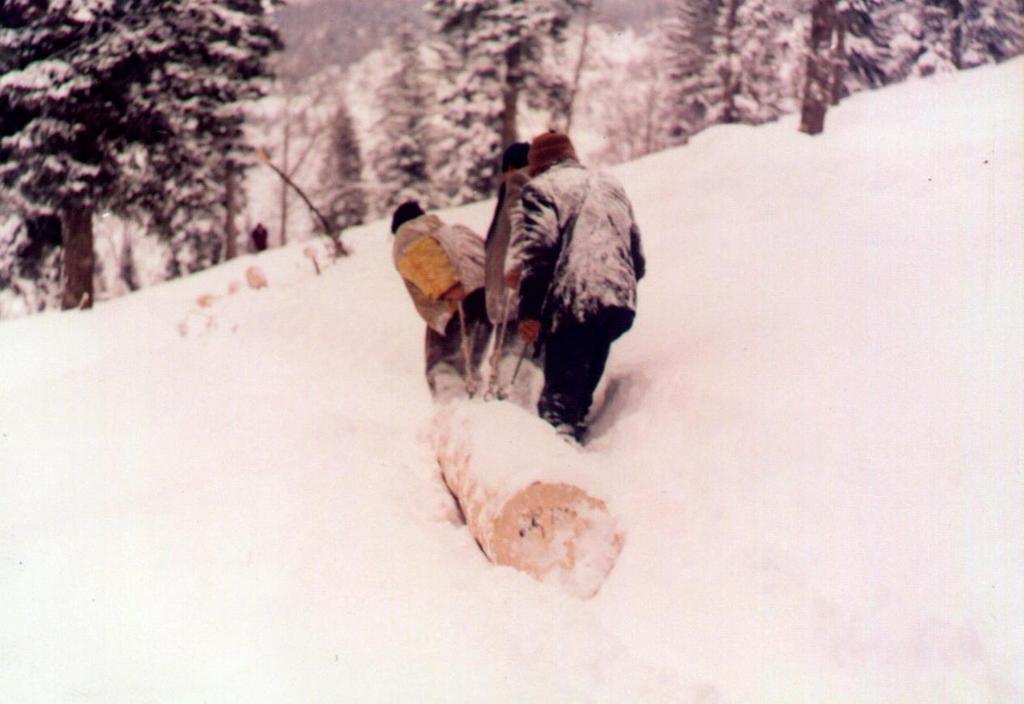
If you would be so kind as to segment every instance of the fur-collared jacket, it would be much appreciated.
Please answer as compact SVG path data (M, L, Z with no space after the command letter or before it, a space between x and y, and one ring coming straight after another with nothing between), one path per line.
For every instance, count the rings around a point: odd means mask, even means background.
M521 271L519 318L540 320L545 331L553 332L570 321L586 322L602 310L615 307L636 311L637 283L645 274L645 263L639 232L628 197L620 183L609 174L588 170L572 159L556 164L524 185L520 200L511 213L512 231L506 271Z
M467 295L484 286L484 242L477 234L465 226L446 224L435 215L427 214L404 223L395 234L393 246L393 261L402 278L418 312L429 327L443 336L447 324L456 307L441 297L454 284L461 284Z

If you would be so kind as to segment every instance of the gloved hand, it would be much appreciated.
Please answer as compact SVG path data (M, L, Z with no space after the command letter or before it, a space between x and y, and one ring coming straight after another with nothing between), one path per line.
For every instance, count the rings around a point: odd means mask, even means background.
M540 333L541 326L539 321L527 319L519 322L518 327L518 331L521 337L526 343L531 344L535 343Z
M451 302L456 302L464 300L467 295L461 283L457 283L442 295L442 299Z
M506 273L505 279L507 286L511 289L517 289L521 281L521 277L522 275L520 270L513 270Z

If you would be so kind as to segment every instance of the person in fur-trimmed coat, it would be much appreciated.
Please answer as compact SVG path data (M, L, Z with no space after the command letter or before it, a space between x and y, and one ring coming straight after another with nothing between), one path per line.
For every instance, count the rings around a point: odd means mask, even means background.
M418 312L427 325L425 342L426 374L428 385L436 400L446 400L475 393L480 383L480 368L491 331L486 311L483 268L484 256L484 241L470 229L461 225L448 225L435 215L427 215L416 201L408 201L395 209L391 229L395 237L392 251L395 268L400 274ZM465 318L460 320L460 309Z
M525 342L543 342L545 381L537 412L562 434L582 442L594 391L603 373L612 342L632 327L636 311L637 283L645 274L645 259L631 205L621 184L609 174L588 170L579 163L569 136L552 131L535 137L529 152L529 182L523 186L520 202L512 212L512 232L506 271L508 285L519 286L518 329Z
M490 360L491 374L488 391L500 398L507 397L523 406L535 402L534 377L539 377L541 371L533 361L525 365L519 363L523 356L523 343L517 334L517 306L515 289L507 286L505 278L505 267L511 234L511 210L520 201L522 188L528 181L527 173L529 142L515 142L503 152L501 168L502 179L497 196L495 210L485 241L485 281L488 317L495 329L495 339Z

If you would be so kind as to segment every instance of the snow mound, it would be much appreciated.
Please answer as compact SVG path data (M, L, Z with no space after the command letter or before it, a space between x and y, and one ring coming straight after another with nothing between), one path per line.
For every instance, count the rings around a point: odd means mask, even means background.
M728 126L706 130L687 146L616 168L635 208L650 267L639 288L637 324L613 347L587 447L556 467L606 506L628 539L597 595L584 601L485 558L454 514L431 443L433 407L423 376L423 328L392 265L387 222L347 231L353 255L317 271L299 245L233 261L214 270L79 311L0 323L0 699L19 702L566 701L609 702L1018 702L1024 699L1024 459L1024 64L1018 60L853 97L830 111L823 136L798 135L794 117L759 128ZM536 419L499 405L483 409L479 461L498 467L540 462L562 451ZM200 334L181 336L178 325L205 292L216 295ZM493 202L440 214L484 232ZM270 285L223 295L254 264Z

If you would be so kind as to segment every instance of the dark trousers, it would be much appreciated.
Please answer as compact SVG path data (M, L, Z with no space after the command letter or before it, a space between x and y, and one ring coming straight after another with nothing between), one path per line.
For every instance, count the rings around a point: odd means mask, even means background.
M612 342L631 327L635 313L625 308L606 308L583 323L573 322L561 326L546 338L544 366L545 383L538 405L539 415L561 432L581 440L586 431L586 419L592 403L594 392L603 374Z
M481 366L491 332L491 324L487 316L484 289L480 288L467 295L462 306L465 317L465 327L471 368L467 372L463 347L463 336L458 311L451 317L446 326L444 335L440 335L428 326L426 330L425 351L427 381L433 395L438 398L448 398L465 395L465 379L470 378L479 380Z

